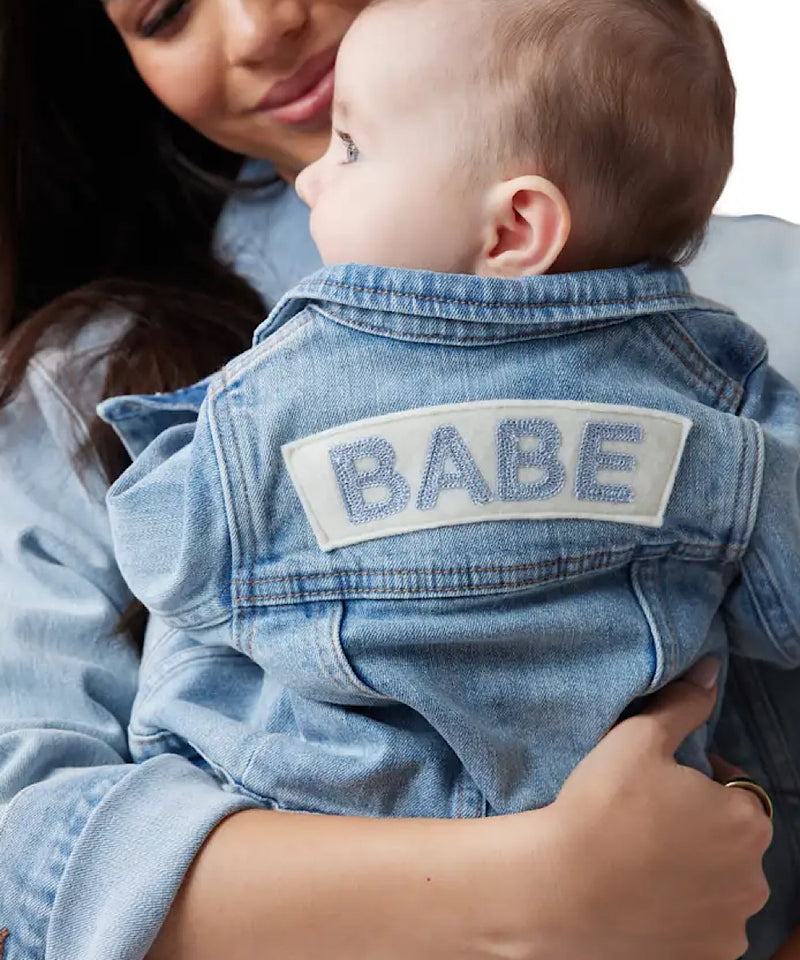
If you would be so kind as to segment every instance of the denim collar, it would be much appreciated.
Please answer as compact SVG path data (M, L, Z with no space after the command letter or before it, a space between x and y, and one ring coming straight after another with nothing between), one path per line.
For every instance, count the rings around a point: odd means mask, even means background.
M687 278L678 268L641 264L630 268L510 279L480 277L356 265L328 267L312 275L287 294L270 317L255 333L256 344L304 308L312 307L334 321L369 332L394 338L459 345L510 341L577 332L627 320L639 315L696 309L702 304L691 294Z
M511 280L355 265L337 266L317 271L289 292L253 336L256 345L304 309L313 309L334 322L386 338L464 347L503 343L568 334L624 322L635 316L700 309L705 303L691 294L688 281L680 270L644 264L624 269L532 277ZM208 380L167 395L110 398L98 406L99 416L114 427L131 456L135 456L166 426L194 419L203 400Z

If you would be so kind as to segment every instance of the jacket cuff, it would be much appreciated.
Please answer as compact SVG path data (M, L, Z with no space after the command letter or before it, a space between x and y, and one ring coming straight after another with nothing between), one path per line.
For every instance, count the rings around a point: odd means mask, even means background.
M0 931L6 931L3 960L142 960L153 942L188 869L207 836L227 815L258 806L252 799L225 791L216 781L181 757L166 754L140 764L66 771L21 792L10 804L0 825Z

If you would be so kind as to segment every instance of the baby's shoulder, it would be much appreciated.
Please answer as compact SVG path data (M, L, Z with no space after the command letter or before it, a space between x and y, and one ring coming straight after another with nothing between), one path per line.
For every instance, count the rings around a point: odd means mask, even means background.
M708 362L737 384L744 384L750 373L767 357L767 342L759 332L741 319L730 309L711 300L699 298L696 308L676 314L675 318L690 348L695 350Z

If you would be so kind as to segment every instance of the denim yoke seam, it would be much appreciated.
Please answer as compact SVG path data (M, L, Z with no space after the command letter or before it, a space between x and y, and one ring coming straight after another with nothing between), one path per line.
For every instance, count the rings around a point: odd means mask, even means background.
M738 417L744 397L744 385L729 376L710 359L685 329L677 316L667 314L671 329L678 339L678 343L660 327L652 327L653 332L699 383L714 393L714 406ZM763 471L763 446L758 425L754 423L752 429L743 423L742 447L737 468L737 481L735 485L731 527L729 533L729 543L734 551L741 557L747 548L755 521ZM749 469L753 429L756 431L757 461L755 470ZM760 354L755 346L751 352L751 362Z
M279 583L287 583L297 580L321 579L344 575L369 576L466 575L472 573L488 573L519 572L539 569L559 563L570 563L588 560L603 556L620 556L624 558L633 554L638 547L633 546L569 556L528 564L507 565L503 564L477 567L470 566L450 568L416 567L400 569L386 568L368 568L349 571L336 571L263 578L251 578L235 579L231 581L236 585L249 585ZM687 555L687 559L705 560L712 553L725 543L681 541L679 554L684 552L683 548L696 548L697 556ZM654 545L655 556L659 557L673 548L671 544Z
M268 597L256 595L235 597L235 605L262 604L266 601L302 601L327 597L402 595L432 597L497 591L508 592L531 586L544 585L564 580L584 573L624 566L632 561L638 548L628 548L624 552L616 551L597 553L518 567L490 568L489 573L537 568L567 564L576 560L603 561L592 564L585 563L579 570L569 572L562 569L549 576L541 576L519 579L512 583L504 582L474 585L449 585L437 587L383 587L379 586L308 590L288 593L277 593ZM708 545L702 545L704 554L692 557L683 551L674 551L668 547L638 558L643 561L659 559L670 554L682 555L684 559L702 562L712 556L716 550ZM408 570L395 572L405 575L436 574L442 571ZM306 578L301 576L274 578L277 582L291 583ZM307 576L316 578L347 575L340 571L336 574L313 574ZM350 571L349 576L368 575L368 572ZM242 585L253 585L263 581L237 581ZM471 573L467 567L462 573Z
M303 308L291 320L247 351L228 363L216 378L212 379L209 389L210 396L229 392L235 380L254 366L257 366L266 358L282 349L286 342L302 332L312 319L308 308Z

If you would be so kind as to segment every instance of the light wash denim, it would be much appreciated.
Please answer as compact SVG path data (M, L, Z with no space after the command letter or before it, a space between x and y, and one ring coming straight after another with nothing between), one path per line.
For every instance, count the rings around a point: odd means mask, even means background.
M764 861L773 893L768 906L749 924L752 947L747 960L772 957L787 929L800 926L800 670L787 671L735 656L731 660L721 714L715 736L715 748L766 786L776 802L775 837ZM767 338L772 363L798 387L800 381L800 225L762 216L712 218L705 246L687 271L693 288L732 307Z
M87 426L62 390L62 367L77 350L91 351L119 330L119 318L101 318L67 357L61 350L45 350L34 364L16 401L0 413L0 930L8 929L4 960L139 960L146 952L191 861L211 829L228 813L260 803L223 785L191 756L166 723L158 728L158 707L193 691L193 677L212 684L226 675L240 693L235 712L225 717L213 704L193 708L218 725L221 737L241 738L262 695L270 696L260 667L226 647L212 652L154 615L148 625L143 660L112 634L119 614L131 598L114 559L103 496L106 487L98 471L77 475L70 457ZM778 831L769 862L774 891L772 903L754 927L753 960L767 960L781 934L798 918L800 859L784 828L800 794L800 681L798 675L733 658L740 668L735 686L729 682L720 727L728 757L750 768L777 792ZM231 201L220 225L220 248L273 304L293 283L319 265L307 230L307 212L289 190L278 186L246 201ZM782 310L786 329L795 314L776 292L787 287L789 239L772 220L781 256L750 240L749 222L733 221L712 237L707 260L722 253L713 296L739 307L736 297L764 282L763 311L744 315L777 344L776 363L786 360L774 310ZM742 246L765 258L753 274L723 268ZM789 373L800 383L800 368Z
M157 721L230 785L272 807L340 814L450 817L515 812L552 803L568 775L632 703L683 673L702 655L735 653L785 666L800 665L800 594L795 587L800 553L800 396L766 364L764 339L722 309L695 299L680 271L650 267L506 280L356 266L324 269L296 287L256 333L254 347L205 383L173 395L109 399L101 408L136 460L110 489L107 500L118 564L133 591L151 610L210 650L230 650L255 662L270 680L244 738L221 739L216 723L189 722L188 704L214 704L225 717L242 708L237 684L192 677L193 686ZM684 758L704 770L707 739L701 730L684 747Z
M264 670L242 724L242 689L233 681L197 670L154 706L153 729L173 732L167 749L196 759L230 787L270 807L354 814L468 816L514 811L551 802L569 772L626 709L709 653L795 667L800 659L800 594L795 587L800 555L800 401L795 390L766 364L764 340L723 308L692 296L680 271L647 268L507 281L352 266L321 271L293 291L257 333L254 348L209 382L172 396L116 399L102 408L137 459L108 495L119 564L137 596L206 651L239 655ZM380 532L388 514L421 512L432 474L435 495L470 501L549 500L556 456L540 458L547 435L534 429L538 446L513 445L511 487L503 491L502 408L493 433L454 446L431 468L435 439L465 404L539 400L633 407L626 419L652 429L641 408L683 416L692 423L662 525L546 518L465 523L458 508L455 524ZM333 431L315 465L333 476L355 540L327 544L314 520L315 478L309 491L290 471L289 453L296 441ZM368 427L353 444L340 425L443 406L424 432L431 446L421 475L404 475L384 447L407 442L383 420ZM618 481L647 475L653 447L635 463L604 462ZM681 759L705 770L708 731L700 731L683 746ZM495 449L497 477L468 459L481 446ZM604 474L593 496L613 500L617 489ZM559 479L580 489L581 458ZM596 457L621 450L595 445L591 477L600 478ZM242 725L220 736L218 713ZM779 940L775 922L760 936Z

